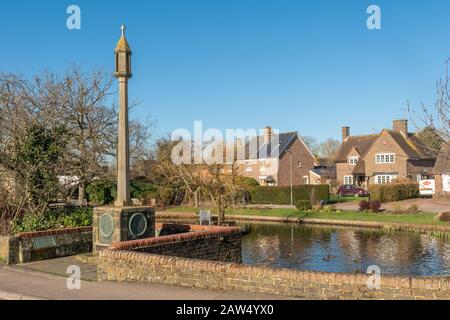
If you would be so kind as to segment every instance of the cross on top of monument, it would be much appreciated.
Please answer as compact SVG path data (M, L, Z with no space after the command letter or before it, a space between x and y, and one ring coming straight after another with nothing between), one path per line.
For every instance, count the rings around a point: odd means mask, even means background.
M121 26L122 36L126 36L125 35L126 26L124 25Z

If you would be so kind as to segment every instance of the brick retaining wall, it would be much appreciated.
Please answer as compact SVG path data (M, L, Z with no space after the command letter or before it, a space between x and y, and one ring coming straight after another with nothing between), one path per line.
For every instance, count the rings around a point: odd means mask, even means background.
M156 229L161 229L170 233L169 235L152 238L117 243L113 243L110 248L114 250L128 250L132 251L171 256L199 259L228 262L234 262L238 263L242 262L242 247L241 245L242 231L240 227L225 227L209 226L168 224L156 223Z
M45 231L33 232L17 234L16 236L0 238L0 260L6 264L23 263L46 259L56 258L84 253L92 251L92 227L83 227L81 228L76 228Z
M362 274L336 273L313 272L250 266L239 264L190 259L157 255L132 251L116 250L106 250L100 253L99 266L99 280L146 282L219 290L234 290L238 291L289 296L312 299L450 299L450 278L439 277L423 278L398 277L394 276L382 276L381 290L368 290L366 283L369 276Z
M20 242L19 244L19 238L14 236L3 236L1 237L0 238L0 263L11 264L13 264L19 262L19 257L18 255Z

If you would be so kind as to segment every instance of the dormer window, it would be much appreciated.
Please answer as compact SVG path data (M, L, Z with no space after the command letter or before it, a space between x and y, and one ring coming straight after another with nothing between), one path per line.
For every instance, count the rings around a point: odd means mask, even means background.
M351 165L356 165L359 160L359 157L357 156L350 156L348 159L348 164Z

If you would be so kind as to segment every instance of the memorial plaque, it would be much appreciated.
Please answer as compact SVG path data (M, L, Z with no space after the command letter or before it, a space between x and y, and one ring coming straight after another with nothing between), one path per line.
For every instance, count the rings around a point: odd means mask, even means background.
M100 238L103 243L109 243L113 234L114 230L114 221L111 215L109 214L105 214L101 216L99 220L99 224Z
M129 231L133 238L136 239L142 236L146 233L148 227L148 223L147 219L144 214L140 213L135 213L137 214L133 214L129 220Z
M56 247L56 241L54 237L55 236L47 236L45 237L33 238L32 241L32 248L35 249L43 249L47 248Z

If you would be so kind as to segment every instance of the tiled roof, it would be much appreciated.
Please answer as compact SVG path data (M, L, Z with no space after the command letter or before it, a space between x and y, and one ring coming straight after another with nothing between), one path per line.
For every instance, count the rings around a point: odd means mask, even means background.
M365 161L362 159L360 159L357 163L355 167L352 172L354 174L365 174Z
M321 177L335 177L336 175L336 168L334 167L317 167L313 169L309 171L311 171Z
M260 154L263 159L266 155L270 155L274 153L278 152L280 159L288 148L291 143L295 138L298 135L297 132L289 132L287 133L282 133L278 135L274 135L273 139L268 143L262 143L261 147L258 142L263 142L265 137L261 136L252 138L250 142L246 146L246 159L256 159L260 158ZM250 143L255 143L259 147L257 153L258 154L250 154L250 149L249 147ZM272 146L272 141L277 141L278 136L278 145Z
M396 142L408 156L409 158L416 159L432 159L437 157L432 152L427 149L424 142L415 134L409 133L407 139L402 133L389 130L385 130ZM343 162L347 161L347 156L350 151L354 147L363 158L380 134L371 134L373 135L352 136L348 137L346 141L343 143L338 151L336 158L336 162ZM354 169L361 171L359 167Z
M390 130L386 130L409 157L415 159L432 158L436 158L431 152L427 150L424 142L415 134L409 133L408 136L408 140L401 132L395 132Z
M437 159L433 170L434 174L450 174L450 141L446 142L448 143L445 143L440 154Z
M407 162L407 172L411 174L418 174L420 173L425 175L430 174L432 174L433 170L436 160L434 159L417 159L419 160L408 159Z
M378 138L379 134L371 135L351 136L347 138L347 139L341 146L337 153L335 160L337 162L343 162L347 161L347 156L350 151L354 147L361 156L362 158L366 154L373 142Z

